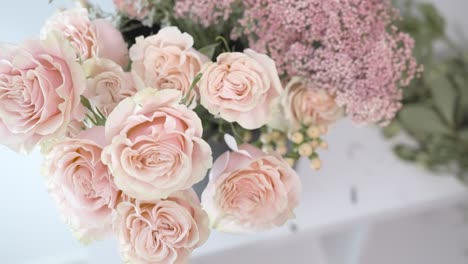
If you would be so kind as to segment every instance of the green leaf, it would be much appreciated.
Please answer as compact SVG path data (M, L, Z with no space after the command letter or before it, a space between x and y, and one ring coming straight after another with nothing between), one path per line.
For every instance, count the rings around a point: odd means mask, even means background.
M95 125L97 125L97 121L94 119L93 118L91 115L87 114L86 113L86 117Z
M216 41L219 41L224 44L224 48L225 52L231 52L231 48L229 46L228 41L224 37L220 35L221 36L217 36L216 39Z
M83 106L87 109L93 112L93 109L90 102L85 96L81 95L80 98L80 100Z
M462 140L468 143L468 127L466 127L464 128L459 131L458 132L459 135Z
M217 48L220 44L220 42L212 44L211 44L204 47L200 49L199 48L199 53L200 52L208 57L208 58L213 59L213 57Z
M436 134L449 134L450 132L447 126L443 123L441 119L434 109L433 109L428 105L420 103L415 104L408 104L401 110L399 114L399 118L402 124L410 133L419 138L429 135Z
M397 120L395 120L392 122L387 126L383 128L383 134L385 138L390 139L394 137L401 131L401 127Z
M431 140L426 142L426 146L429 153L433 162L439 164L446 164L452 160L456 160L459 155L461 147L459 143L451 137L439 136L434 136Z
M457 85L459 93L459 96L460 110L464 112L464 113L468 113L468 82L461 74L464 74L462 73L461 72L460 75L455 76L455 81Z
M454 126L455 118L455 113L457 98L457 93L455 88L449 79L436 73L434 74L429 74L425 75L425 80L426 84L430 90L434 101L435 105L443 117L446 122L452 127Z
M445 21L444 19L438 11L433 4L427 3L421 3L420 5L419 3L419 8L426 21L429 25L430 28L432 32L432 34L439 36L443 36L445 33Z
M430 164L431 160L431 158L429 154L421 151L422 152L417 153L415 157L415 161L420 164L424 166L426 166Z
M406 145L401 144L397 144L393 149L393 150L398 157L403 160L410 161L415 161L418 153L418 151Z
M94 109L91 105L90 101L85 97L82 94L80 98L82 105L93 115L87 114L86 113L86 117L95 125L105 125L106 119L104 115L98 108Z
M458 71L453 74L453 79L456 85L458 97L456 109L456 120L458 125L461 125L466 121L464 120L468 120L468 81L467 79L463 77L465 73L462 71Z
M193 80L191 85L187 94L183 99L182 97L181 103L184 104L190 105L192 103L193 97L191 99L190 96L192 96L192 92L195 88L198 82L199 82L203 75L202 73L198 73ZM188 101L189 100L191 101Z

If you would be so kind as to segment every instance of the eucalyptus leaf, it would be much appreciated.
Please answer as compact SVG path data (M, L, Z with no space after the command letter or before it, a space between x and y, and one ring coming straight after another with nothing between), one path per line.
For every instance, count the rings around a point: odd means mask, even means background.
M459 134L459 136L464 142L468 143L468 127L464 127L466 128L461 129L458 134Z
M450 132L449 128L445 125L437 113L428 105L420 103L416 104L408 104L400 111L399 118L401 122L409 132L418 137L434 134L449 134Z
M204 47L200 49L199 48L199 53L200 52L208 57L208 58L213 59L213 57L215 53L217 48L220 44L219 42L217 43L211 44Z
M403 160L410 161L415 161L418 153L418 151L413 148L403 144L398 144L393 149L396 155Z
M397 120L394 120L387 126L383 128L383 135L388 139L394 138L401 130L401 127Z
M467 80L461 76L456 76L456 80L455 78L458 87L459 97L459 102L461 111L465 112L463 113L468 113L468 80ZM464 73L467 74L468 74L468 73Z
M453 161L457 160L462 150L462 145L451 137L438 136L433 138L432 140L427 142L427 148L430 155L432 159L433 163L442 164L448 164Z
M401 144L394 147L394 151L401 159L423 165L429 170L436 172L444 171L458 176L468 186L468 52L463 52L463 46L457 45L445 32L445 20L432 4L417 4L412 0L408 0L406 9L402 10L403 17L400 28L410 34L415 40L416 47L413 51L419 63L424 64L424 78L414 80L403 94L403 107L398 115L397 120L402 130L406 131L413 139L415 143L410 146ZM385 128L384 135L391 135L391 129ZM450 52L439 53L440 47ZM449 55L443 57L439 55Z
M427 74L426 86L430 89L434 103L446 122L452 127L454 126L455 116L455 110L457 98L457 93L455 88L452 84L449 79L442 75L434 74L433 75Z
M433 4L429 3L419 3L419 8L430 28L432 33L437 36L443 36L445 33L445 20L438 11Z

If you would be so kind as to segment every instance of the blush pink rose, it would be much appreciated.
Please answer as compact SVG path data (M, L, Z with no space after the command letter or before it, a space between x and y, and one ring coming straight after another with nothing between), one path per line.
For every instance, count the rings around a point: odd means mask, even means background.
M74 120L80 121L84 119L84 109L80 102L80 96L85 89L86 79L80 66L75 60L75 56L72 48L65 40L54 34L50 34L45 40L30 40L18 46L0 43L0 142L18 152L30 152L36 144L45 139L58 136L65 135L69 123Z
M252 50L248 49L241 53L237 52L229 53L224 53L218 56L216 63L211 63L206 65L203 70L203 75L199 84L199 91L202 105L213 115L218 116L229 122L237 122L241 126L247 129L256 129L266 124L271 117L273 104L282 92L283 90L276 68L274 61L266 55L260 54Z
M250 145L242 145L238 151L225 153L216 160L210 173L210 181L202 195L202 204L209 216L211 226L220 231L237 233L261 231L282 225L290 218L294 216L293 210L297 207L301 190L301 182L295 171L279 156L268 155Z
M292 127L297 128L308 119L311 120L313 125L328 125L333 123L343 117L344 112L342 107L338 106L335 100L335 97L320 89L314 89L306 79L298 77L294 77L287 85L283 96L281 102L284 109L285 118L289 121Z
M149 15L150 17L152 11L153 5L149 0L113 0L114 3L118 10L123 13L127 15L130 19L145 20Z
M116 208L116 212L113 223L114 229L120 243L121 253L123 259L125 263L141 264L166 264L187 263L192 250L202 245L209 238L208 218L205 212L201 209L199 200L195 193L192 189L174 193L166 199L159 199L148 201L131 200L120 202Z
M187 189L204 178L207 171L212 165L211 148L202 138L202 123L196 113L179 103L182 96L181 92L176 90L161 90L147 89L137 93L134 97L128 98L120 102L108 118L106 124L106 138L108 145L104 150L102 158L104 163L110 167L115 183L123 192L131 197L144 200L148 199L165 198L175 191Z
M125 42L121 34L110 22L103 19L89 20L88 11L84 8L79 8L61 11L57 13L48 19L41 31L42 36L55 31L63 35L64 38L68 39L75 50L78 59L82 61L94 57L106 58L114 61L123 67L127 66L129 61L127 44Z
M104 137L104 127L94 127L81 133L75 138L68 138L61 141L54 145L46 158L43 170L43 173L47 180L48 189L50 194L58 204L59 210L77 238L85 242L88 242L102 237L111 230L112 216L112 209L115 205L116 200L118 196L118 190L112 181L108 169L101 161L101 152L105 142Z
M84 62L83 66L87 79L87 88L84 95L90 102L93 106L97 108L107 117L117 105L122 100L135 94L136 90L130 73L124 72L121 66L110 60L94 58Z
M173 89L181 91L185 97L189 91L192 82L201 69L203 63L209 60L207 57L197 51L193 47L193 39L188 33L181 33L179 29L175 27L167 27L162 29L155 35L146 38L140 37L136 38L136 42L130 49L130 56L132 63L132 71L137 87L141 89L149 87L159 90L164 89ZM194 90L191 95L196 95Z

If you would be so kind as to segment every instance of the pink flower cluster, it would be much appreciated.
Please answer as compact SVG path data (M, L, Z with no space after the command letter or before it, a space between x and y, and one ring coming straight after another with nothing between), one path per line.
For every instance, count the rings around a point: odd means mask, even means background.
M114 3L117 9L121 12L127 15L129 18L143 20L152 15L151 13L153 6L153 4L148 0L113 0Z
M294 76L309 78L315 88L323 89L336 96L337 101L357 123L385 123L393 118L400 107L401 91L399 87L408 85L418 70L418 65L412 56L413 40L406 34L399 32L392 23L392 19L398 19L398 13L391 6L390 1L372 0L335 0L331 1L313 0L285 0L265 1L248 0L242 1L244 13L233 33L233 37L247 36L249 40L249 47L260 52L267 53L276 61L280 73L288 79ZM207 15L211 11L219 13L218 9L231 5L217 5L218 1L202 1L206 9L193 9L190 14L198 19L204 24L217 23L215 19ZM186 6L192 6L196 1L185 0L176 2L176 14L186 13ZM224 14L229 14L233 10L225 10Z
M174 9L176 16L183 18L187 18L192 20L195 22L207 27L218 22L228 20L231 15L233 10L232 5L239 1L237 0L215 0L217 1L209 0L177 0Z

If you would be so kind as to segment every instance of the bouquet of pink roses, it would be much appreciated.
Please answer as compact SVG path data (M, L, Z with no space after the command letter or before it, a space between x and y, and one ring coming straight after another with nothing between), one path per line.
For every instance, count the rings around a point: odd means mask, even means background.
M301 180L292 167L300 157L309 158L314 169L322 167L317 150L328 148L323 137L334 122L347 115L359 123L387 124L401 107L402 90L420 70L412 55L413 41L391 23L399 15L386 0L299 0L295 1L181 0L113 0L118 10L117 14L107 14L86 1L81 1L81 8L60 11L47 20L39 37L17 45L0 44L0 127L1 143L20 153L27 153L39 145L45 157L43 171L49 191L76 237L86 243L113 233L119 241L122 258L129 263L186 263L191 252L207 240L210 228L228 232L255 232L280 226L293 216L299 201ZM209 178L200 200L192 187L205 178ZM213 152L217 152L218 141L230 149L213 161Z

